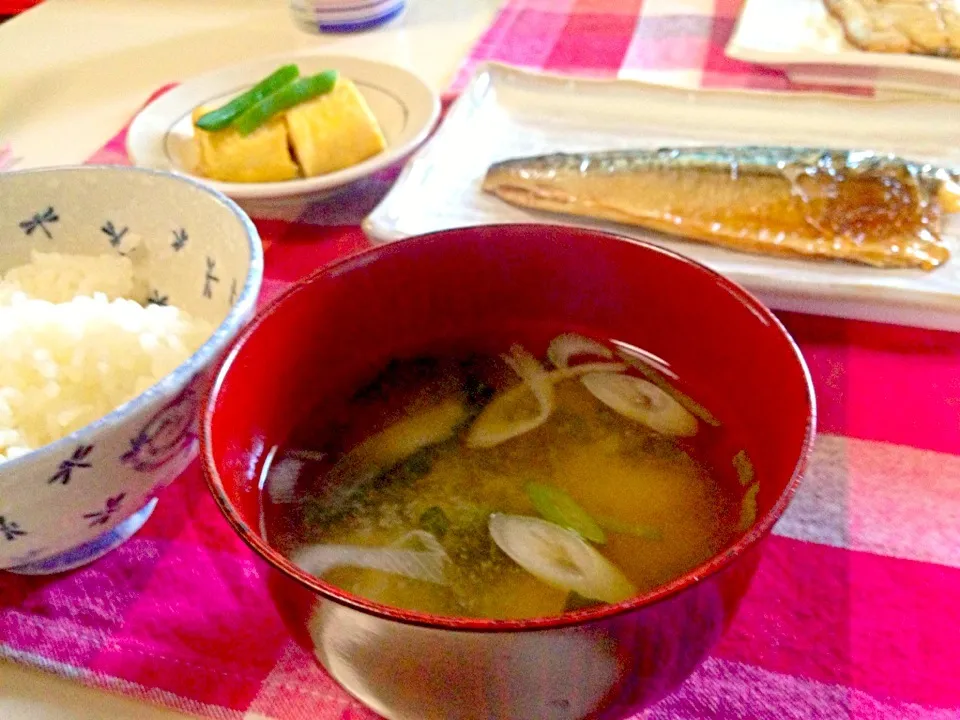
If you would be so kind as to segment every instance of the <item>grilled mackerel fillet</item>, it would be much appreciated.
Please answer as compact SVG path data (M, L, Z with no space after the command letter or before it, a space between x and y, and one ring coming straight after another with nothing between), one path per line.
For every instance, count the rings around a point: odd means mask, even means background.
M687 148L548 155L502 161L490 167L483 181L483 190L519 207L593 218L642 227L737 250L766 254L835 259L881 267L933 269L947 261L950 253L941 238L941 196L950 202L949 211L956 211L955 172L941 168L910 162L888 154L785 147L692 147Z

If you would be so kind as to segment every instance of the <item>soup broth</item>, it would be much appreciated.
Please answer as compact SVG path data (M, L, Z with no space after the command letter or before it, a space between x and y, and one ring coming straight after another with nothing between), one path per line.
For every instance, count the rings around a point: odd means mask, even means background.
M665 584L712 557L754 521L757 486L749 459L715 418L677 389L662 372L633 356L615 356L613 347L565 334L552 343L548 360L538 360L516 345L505 356L424 357L392 361L373 382L340 402L326 401L269 459L264 486L264 526L268 541L307 570L346 590L376 602L438 615L486 618L522 618L554 615L604 602L616 602Z

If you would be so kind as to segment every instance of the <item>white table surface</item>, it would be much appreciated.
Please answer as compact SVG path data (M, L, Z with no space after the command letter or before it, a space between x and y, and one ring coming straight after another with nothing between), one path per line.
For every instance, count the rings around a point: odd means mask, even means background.
M300 31L290 22L285 0L50 0L0 26L0 143L10 142L22 168L82 162L113 135L154 90L164 84L259 55L313 48L396 63L415 71L438 90L444 90L463 55L491 19L500 0L408 0L409 8L403 18L375 31L350 35L311 35ZM0 720L171 720L185 716L96 690L50 675L0 661Z

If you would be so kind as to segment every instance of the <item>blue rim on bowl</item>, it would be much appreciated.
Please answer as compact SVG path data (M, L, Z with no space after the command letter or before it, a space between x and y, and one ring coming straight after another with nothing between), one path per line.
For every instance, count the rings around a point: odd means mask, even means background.
M352 4L347 0L341 0L328 6L323 3L317 3L310 0L290 0L290 7L296 22L307 28L321 32L353 32L367 30L388 22L399 16L405 8L406 0L364 0Z

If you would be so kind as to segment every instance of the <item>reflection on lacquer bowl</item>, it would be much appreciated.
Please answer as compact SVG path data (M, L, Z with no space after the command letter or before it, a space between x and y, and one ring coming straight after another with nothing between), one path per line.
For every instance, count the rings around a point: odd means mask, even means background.
M652 246L586 230L527 225L456 229L381 247L319 271L275 302L243 335L225 362L205 410L201 442L208 482L221 509L243 539L275 569L271 581L275 599L295 635L348 691L387 718L547 718L620 717L667 694L691 673L727 627L753 574L765 537L788 503L802 472L814 434L814 401L808 374L797 348L773 315L739 287L703 267ZM669 432L734 437L741 452L728 452L717 468L718 494L730 493L740 514L725 542L662 582L644 585L632 575L637 592L611 594L606 603L575 606L524 618L515 606L499 610L499 619L396 607L350 590L341 576L308 574L279 550L281 535L272 536L261 484L276 447L283 447L309 417L333 416L345 389L361 388L387 361L458 346L495 354L515 341L543 359L550 339L565 331L620 341L618 349L638 347L670 364L661 368L681 379L692 414ZM536 514L532 506L557 523L506 516L513 526L549 527L578 548L577 557L594 557L586 542L602 542L556 489L527 485L534 506L519 496L516 513ZM550 370L555 415L577 396L620 428L571 376L586 370ZM432 532L413 533L427 546L452 535L441 507L420 515ZM490 532L500 550L524 570L530 546L509 545L490 521ZM497 401L495 393L466 433L465 447L483 446L476 431ZM559 591L535 580L523 602L535 605ZM513 362L532 389L544 378L516 354ZM636 530L609 525L605 554L630 546L612 536ZM337 497L333 470L319 480L323 497ZM597 487L614 471L612 463L595 462ZM434 453L429 478L449 460ZM647 445L657 447L664 437L644 431ZM626 508L634 491L626 483L620 495ZM549 355L558 369L568 363L555 350ZM547 420L529 434L554 432ZM333 503L315 505L323 518ZM580 441L574 421L571 446ZM614 489L610 513L620 505ZM540 503L545 493L559 505Z

